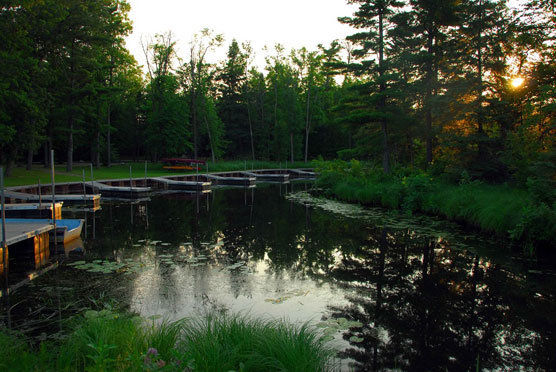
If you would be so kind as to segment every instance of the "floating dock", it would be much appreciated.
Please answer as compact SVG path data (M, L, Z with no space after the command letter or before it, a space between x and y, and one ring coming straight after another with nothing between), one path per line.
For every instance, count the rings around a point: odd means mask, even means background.
M279 173L275 170L262 170L260 171L253 171L249 172L249 171L242 172L243 175L250 177L255 177L257 182L274 182L285 183L289 181L289 173Z
M39 203L40 200L43 204L52 203L52 195L44 195L40 196L37 194L26 193L21 191L5 190L5 197L8 203L18 204L19 203ZM62 202L66 205L91 205L95 208L100 207L100 195L89 195L67 194L57 194L55 197L56 202Z
M5 218L52 218L52 203L19 203L15 204L5 204ZM55 208L55 215L56 219L61 219L62 213L62 202L57 202ZM1 206L0 209L1 212Z
M3 252L3 247L0 247L0 274L4 274L4 270L9 270L9 256L15 259L19 256L25 255L34 257L34 264L32 269L38 269L46 263L50 257L49 242L49 232L54 229L54 225L42 223L23 222L21 223L5 223L7 252ZM4 263L4 256L8 258Z
M315 179L317 175L316 173L311 170L293 169L288 169L289 175L290 173L290 178L301 179Z
M101 182L95 181L85 182L86 187L90 189L94 192L98 192L103 196L110 197L131 198L135 198L142 197L147 195L152 191L151 187L123 186L114 186L109 183L120 183L124 181L118 180L113 181L105 181Z
M210 187L212 183L204 181L201 182L185 180L176 180L168 178L158 177L151 177L149 180L158 186L157 188L165 190L186 191L190 191L199 193L203 193L210 192Z
M240 171L240 173L230 173L208 174L200 175L200 177L206 177L206 179L211 181L213 184L220 185L240 186L245 187L251 187L255 186L256 181L256 177L246 177L242 176ZM224 176L224 174L230 174L230 176Z

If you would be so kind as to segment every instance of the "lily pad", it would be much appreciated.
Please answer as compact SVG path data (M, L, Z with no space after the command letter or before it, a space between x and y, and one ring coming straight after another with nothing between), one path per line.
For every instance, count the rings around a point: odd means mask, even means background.
M364 340L363 338L356 336L351 336L349 340L350 342L359 343L363 342Z

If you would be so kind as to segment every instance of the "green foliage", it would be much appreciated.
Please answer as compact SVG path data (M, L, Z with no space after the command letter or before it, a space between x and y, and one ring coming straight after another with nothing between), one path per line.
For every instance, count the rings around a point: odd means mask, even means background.
M521 241L531 247L552 248L556 239L556 203L554 199L553 189L548 189L546 185L551 185L549 181L529 181L529 190L523 190L504 185L490 185L477 181L472 181L468 173L464 172L459 184L451 184L434 178L426 173L399 168L394 175L387 175L382 172L357 161L346 162L338 160L331 162L315 161L320 174L316 184L324 189L324 193L346 201L397 209L400 208L409 213L420 212L438 215L475 227L487 232Z
M263 321L240 316L209 315L204 319L157 323L153 320L146 320L132 314L117 312L107 308L99 311L90 310L70 321L71 332L67 338L59 342L44 342L37 351L31 351L21 337L0 329L0 369L8 371L128 371L188 371L325 371L332 370L332 350L325 347L314 331L310 330L305 326L298 327L278 321Z
M329 363L332 353L320 341L317 335L306 326L297 327L278 321L264 321L252 319L244 316L210 315L204 319L189 322L185 328L184 350L195 362L195 370L204 371L311 371L326 371L332 369Z

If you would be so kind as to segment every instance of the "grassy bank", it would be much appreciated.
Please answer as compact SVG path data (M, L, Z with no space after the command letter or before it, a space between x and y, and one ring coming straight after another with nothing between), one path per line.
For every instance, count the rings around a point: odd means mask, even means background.
M552 201L553 196L549 195L554 190L545 190L539 193L535 191L535 182L530 182L530 187L522 189L505 185L491 185L471 180L465 177L455 184L422 172L412 172L405 170L386 176L382 171L366 167L357 161L347 162L336 161L327 163L318 163L317 170L320 174L317 184L327 195L344 201L360 203L366 205L406 210L408 213L419 212L437 215L475 227L485 232L495 234L522 243L527 250L554 248L556 241L556 202Z
M40 182L44 184L51 182L51 170L42 166L35 166L29 171L22 167L16 167L11 176L5 178L5 187L37 184ZM116 164L110 167L105 167L93 168L93 176L95 180L130 178L130 165L132 168L132 177L139 178L145 176L145 162L131 162L129 163ZM214 163L208 162L208 166L209 172L233 171L245 171L243 170L274 168L274 169L285 168L286 163L274 162L257 161L253 162L247 161L222 161ZM57 183L70 182L82 182L84 171L87 182L91 180L91 170L89 164L84 164L76 163L73 168L72 172L67 173L64 164L57 164L55 168L55 177ZM163 169L163 163L147 163L147 176L154 177L193 173L193 171L182 172L170 171ZM297 162L286 164L290 168L300 168L311 167L310 163ZM206 173L206 166L199 172Z
M71 320L71 330L68 337L58 342L43 342L39 347L32 350L21 337L0 329L0 371L137 371L276 371L332 371L332 351L323 344L314 332L305 327L297 327L281 322L266 322L240 316L210 316L197 320L186 320L174 322L162 322L159 326L131 314L103 311L90 311Z

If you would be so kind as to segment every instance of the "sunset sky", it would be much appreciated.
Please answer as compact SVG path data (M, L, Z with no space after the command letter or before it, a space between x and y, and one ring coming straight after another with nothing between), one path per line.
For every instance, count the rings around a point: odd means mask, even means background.
M224 59L229 44L234 38L239 42L250 41L256 55L255 63L261 70L264 66L264 56L268 54L261 50L266 45L272 49L277 42L284 45L286 49L306 47L312 50L320 43L327 45L335 39L341 39L352 32L351 28L338 22L337 17L351 15L356 8L341 0L282 0L278 1L264 0L207 0L201 1L179 0L128 0L132 8L129 15L133 23L134 32L127 39L127 46L141 65L146 64L140 44L141 37L145 38L152 37L156 34L172 31L178 43L178 56L188 59L188 45L194 34L206 27L225 36L224 47L220 48L219 52L208 57L212 63Z

